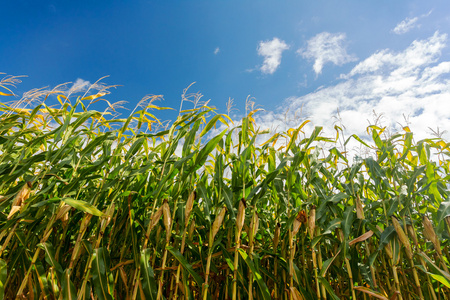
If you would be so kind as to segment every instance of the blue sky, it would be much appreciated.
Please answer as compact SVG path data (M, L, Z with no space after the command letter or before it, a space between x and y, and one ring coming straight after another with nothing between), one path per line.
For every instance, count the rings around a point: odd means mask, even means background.
M32 88L57 85L66 82L94 82L102 76L109 75L104 83L121 85L106 98L111 102L122 100L128 101L127 107L132 108L147 94L163 94L165 101L160 105L178 108L182 90L195 81L190 91L202 93L205 100L225 114L227 99L234 98L236 118L245 112L245 99L250 95L259 107L267 110L257 115L262 127L278 128L298 125L301 120L309 117L314 125L322 125L330 135L338 113L349 133L363 134L366 127L373 118L373 110L380 116L384 125L396 130L407 124L420 136L430 132L429 128L450 129L450 51L449 47L450 5L448 1L190 1L34 1L16 0L3 3L0 24L0 71L12 75L27 75L15 91L18 95ZM163 119L174 118L172 114L158 115Z

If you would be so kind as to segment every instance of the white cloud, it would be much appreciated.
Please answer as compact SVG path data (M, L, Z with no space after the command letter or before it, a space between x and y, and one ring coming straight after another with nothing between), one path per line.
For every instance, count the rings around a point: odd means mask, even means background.
M374 111L378 116L382 115L380 126L386 126L392 131L401 131L403 126L408 125L414 133L415 139L419 140L430 136L430 128L437 129L445 129L450 128L450 61L442 61L441 54L447 42L447 35L437 32L426 40L416 40L408 47L402 51L397 52L387 49L375 53L355 66L348 74L341 76L343 80L336 85L325 87L303 96L287 98L277 112L265 112L260 114L257 119L260 124L261 128L270 128L275 131L281 131L291 127L296 127L307 118L312 121L309 127L316 126L324 126L324 132L326 136L333 137L335 133L334 126L338 116L346 129L346 134L356 134L364 138L367 126L374 123ZM295 116L294 111L301 116ZM449 138L448 132L445 138ZM289 112L285 113L288 108Z
M261 72L267 74L272 74L276 71L279 66L281 62L282 52L290 48L284 41L277 38L273 38L272 40L268 41L260 41L259 46L257 49L258 55L263 56L264 60L263 64L260 68Z
M69 94L75 93L78 92L82 92L87 90L91 84L89 81L84 80L80 78L78 78L69 90Z
M419 17L407 18L403 20L399 23L396 26L392 31L393 32L398 35L406 33L415 28L420 27L420 24L418 24L419 19L425 18L429 16L432 12L432 10L431 10L427 13L419 16Z
M313 68L316 74L317 75L321 73L324 65L329 62L339 66L349 62L355 61L356 57L348 54L344 44L346 37L345 33L338 33L334 34L327 32L322 32L307 41L307 45L306 49L298 49L297 53L301 55L305 58L314 60L314 64Z
M216 47L214 51L215 56L216 55L220 52L220 48L218 47Z
M418 26L416 23L417 23L418 19L418 17L413 17L415 18L407 18L396 25L396 26L392 31L397 34L403 34Z

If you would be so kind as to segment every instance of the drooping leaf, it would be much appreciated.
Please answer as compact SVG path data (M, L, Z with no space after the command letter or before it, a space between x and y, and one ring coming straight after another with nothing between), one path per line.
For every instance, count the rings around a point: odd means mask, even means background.
M105 215L94 206L84 201L78 200L76 200L72 198L63 198L62 201L63 201L67 204L77 209L88 213L93 215L101 217L103 216Z

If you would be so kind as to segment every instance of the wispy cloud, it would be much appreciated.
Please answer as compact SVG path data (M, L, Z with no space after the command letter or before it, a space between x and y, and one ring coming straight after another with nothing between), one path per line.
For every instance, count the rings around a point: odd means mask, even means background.
M413 17L415 18L407 18L396 25L396 26L392 31L397 34L403 34L418 26L417 23L418 19L419 21L418 17Z
M263 56L264 58L263 64L260 68L260 71L265 74L272 74L276 71L279 66L281 62L282 52L290 48L284 41L283 41L275 37L269 41L261 41L257 49L258 55Z
M342 65L349 62L355 61L357 58L353 55L348 54L347 52L345 43L346 37L345 33L338 33L334 34L327 32L322 32L307 41L307 45L306 49L298 49L297 52L305 58L314 60L313 68L316 74L317 75L321 73L324 65L327 63L332 63L336 65Z
M433 12L429 10L429 12L418 17L408 18L410 17L408 17L396 25L396 27L391 31L398 35L406 33L413 29L417 27L420 27L420 24L418 24L419 19L427 17Z
M218 47L216 47L214 51L215 56L216 55L220 52L220 48Z
M77 92L83 92L87 90L91 84L89 81L84 80L80 78L78 78L69 90L70 95L71 94Z

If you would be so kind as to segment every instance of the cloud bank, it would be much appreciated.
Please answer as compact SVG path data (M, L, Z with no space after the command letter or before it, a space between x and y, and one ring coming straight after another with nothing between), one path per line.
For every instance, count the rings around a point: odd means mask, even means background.
M257 51L258 55L264 57L263 65L260 67L260 71L265 74L273 74L277 69L281 63L282 52L290 48L284 41L283 41L275 37L269 41L260 41Z
M387 126L394 131L401 130L403 126L409 126L418 139L430 137L430 129L445 129L450 128L450 61L441 61L441 54L447 42L447 35L435 32L433 36L423 40L415 40L405 50L397 52L387 49L378 51L359 63L347 74L341 75L342 81L336 85L323 88L303 96L287 98L277 112L267 112L259 115L259 123L263 127L278 131L284 130L288 127L296 127L307 118L315 125L324 127L325 133L329 136L333 136L335 132L333 128L339 118L348 133L355 133L363 137L367 126L374 123L374 112L382 118L378 119L382 126ZM293 112L299 113L303 117L295 116ZM289 114L284 113L289 107Z
M345 42L346 37L345 33L338 33L334 34L327 32L322 32L307 41L307 45L306 49L298 49L297 53L303 57L314 61L313 69L317 75L321 73L325 64L332 63L339 66L356 60L356 57L347 53Z

